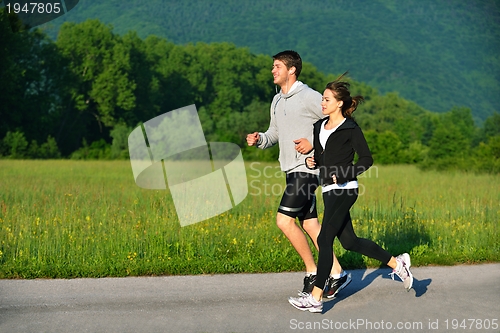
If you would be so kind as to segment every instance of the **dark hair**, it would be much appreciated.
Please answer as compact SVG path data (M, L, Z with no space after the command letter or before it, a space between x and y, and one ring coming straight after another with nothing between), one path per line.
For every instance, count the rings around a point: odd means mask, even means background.
M301 72L302 68L302 60L300 56L296 51L291 50L288 50L280 52L279 53L273 56L273 60L279 60L283 62L289 70L291 67L295 67L295 72L296 78L298 78Z
M342 115L346 118L352 118L352 113L357 109L358 105L364 101L364 97L359 95L352 97L350 94L349 87L350 89L350 83L345 81L339 81L348 74L348 72L344 72L340 77L326 85L326 89L328 89L332 91L336 100L343 102L341 109Z

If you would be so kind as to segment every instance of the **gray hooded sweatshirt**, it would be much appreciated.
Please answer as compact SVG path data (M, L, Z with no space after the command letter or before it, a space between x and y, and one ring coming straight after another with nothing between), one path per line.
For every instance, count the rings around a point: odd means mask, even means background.
M317 170L311 170L306 167L305 162L305 158L309 156L314 156L312 152L306 155L300 153L295 150L295 145L294 140L302 138L307 138L312 146L313 142L313 124L320 119L326 117L322 114L321 105L322 95L301 82L297 80L297 86L292 91L287 94L279 93L274 96L270 109L270 114L271 118L269 128L265 133L260 133L260 138L256 147L263 149L271 147L278 143L280 148L279 159L281 170L287 173L292 172L303 172L317 174Z

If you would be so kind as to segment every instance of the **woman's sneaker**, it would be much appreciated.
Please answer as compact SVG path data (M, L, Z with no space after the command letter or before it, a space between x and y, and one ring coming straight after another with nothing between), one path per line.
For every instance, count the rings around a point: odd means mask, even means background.
M321 313L323 308L323 306L322 301L318 301L310 294L304 294L303 296L297 297L290 297L288 301L293 306L298 309L303 311L307 311L315 313Z
M391 274L393 281L395 273L403 282L404 287L409 291L412 287L413 281L413 277L410 271L411 263L410 257L408 253L404 253L396 257L398 264L397 268L393 270Z
M329 278L327 282L323 296L328 298L332 298L336 296L338 292L347 286L351 281L351 274L349 273L345 273L341 278L335 279L332 277Z

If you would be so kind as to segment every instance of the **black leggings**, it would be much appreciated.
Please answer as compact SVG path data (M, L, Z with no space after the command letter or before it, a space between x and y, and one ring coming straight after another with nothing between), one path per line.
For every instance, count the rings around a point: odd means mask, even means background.
M349 210L358 198L358 189L341 189L339 190L333 190L323 193L323 198L325 210L320 233L317 240L319 248L319 252L317 272L317 278L315 284L316 287L323 289L333 265L333 258L332 249L335 237L337 237L344 249L360 253L364 255L378 260L385 264L391 260L392 255L371 240L357 237L354 231Z

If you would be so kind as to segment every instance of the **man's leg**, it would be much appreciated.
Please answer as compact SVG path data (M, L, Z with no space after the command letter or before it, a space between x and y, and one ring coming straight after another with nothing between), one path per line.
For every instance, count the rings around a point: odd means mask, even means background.
M307 272L311 273L316 271L316 265L308 243L307 239L302 230L295 222L295 217L299 218L301 226L311 239L318 250L317 238L321 228L317 218L316 201L315 193L319 183L318 175L300 172L294 172L286 175L286 179L287 185L278 209L277 220L277 224L292 244L304 262ZM334 254L334 264L331 272L333 276L338 276L342 273L342 269Z
M313 257L307 238L300 227L295 223L295 219L279 212L277 214L277 225L282 231L289 240L297 252L304 262L307 272L316 272L316 264Z

